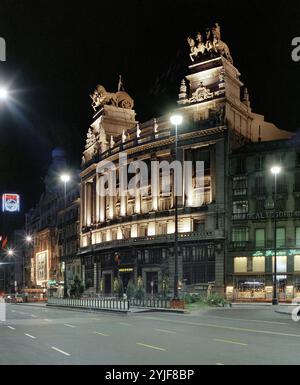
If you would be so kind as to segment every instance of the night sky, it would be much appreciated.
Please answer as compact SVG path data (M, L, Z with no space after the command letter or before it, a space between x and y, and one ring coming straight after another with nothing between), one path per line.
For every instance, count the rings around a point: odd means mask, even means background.
M143 121L163 114L175 106L181 78L187 73L188 57L188 47L186 37L217 22L221 24L222 39L230 46L235 66L239 69L250 93L253 109L284 129L296 131L300 128L299 108L300 104L300 63L294 63L291 59L291 39L300 35L300 1L207 1L203 0L191 1L148 1L144 0L108 1L0 0L0 36L7 40L7 62L0 62L0 83L8 84L12 91L13 100L0 107L0 191L18 192L22 194L23 212L28 209L38 200L43 187L42 179L49 165L51 150L57 146L63 147L66 151L72 167L79 167L86 134L93 115L89 95L98 83L103 84L108 91L117 92L118 75L122 73L126 91L134 98L138 121Z

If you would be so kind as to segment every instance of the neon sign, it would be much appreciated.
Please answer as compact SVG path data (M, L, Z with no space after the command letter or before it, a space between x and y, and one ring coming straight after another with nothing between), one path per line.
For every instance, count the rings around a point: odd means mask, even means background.
M19 194L11 193L6 193L2 195L2 211L5 212L11 212L9 213L15 212L19 212L20 210L20 198Z

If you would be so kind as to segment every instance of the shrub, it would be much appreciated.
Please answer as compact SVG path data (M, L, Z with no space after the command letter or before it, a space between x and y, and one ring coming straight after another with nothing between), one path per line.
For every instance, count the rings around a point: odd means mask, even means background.
M128 283L127 287L126 292L127 297L129 300L134 297L136 292L136 288L133 282L130 280Z
M214 293L209 295L206 301L207 303L208 304L212 306L225 306L228 302L224 297L217 293Z
M79 298L82 294L84 290L84 287L82 283L78 277L79 276L75 276L74 281L70 288L70 294L72 297Z

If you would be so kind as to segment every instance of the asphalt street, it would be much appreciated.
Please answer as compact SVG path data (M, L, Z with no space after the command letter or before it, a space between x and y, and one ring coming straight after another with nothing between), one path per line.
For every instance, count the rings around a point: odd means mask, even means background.
M106 312L92 313L22 304L8 304L7 309L7 318L5 322L0 322L0 364L99 364L122 365L145 364L151 365L172 364L176 365L191 364L227 365L234 364L300 364L300 322L293 322L289 316L275 313L272 307L250 307L206 309L189 314L151 313L118 314Z

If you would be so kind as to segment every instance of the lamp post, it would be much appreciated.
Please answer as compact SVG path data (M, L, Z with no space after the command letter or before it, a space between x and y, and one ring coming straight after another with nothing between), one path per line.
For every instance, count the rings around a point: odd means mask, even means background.
M23 264L22 273L22 282L23 288L24 290L26 285L25 262L25 254L26 252L26 260L27 258L27 247L25 252L24 253L23 251L22 260L22 266ZM31 245L33 241L33 236L31 235L26 235L25 240L27 246Z
M277 217L276 219L277 213L277 176L281 171L281 167L277 166L273 166L271 169L271 172L274 176L274 269L273 288L273 292L272 305L278 305L277 288Z
M64 184L64 206L63 225L63 246L64 266L64 298L68 297L67 296L67 283L66 264L66 225L65 220L66 216L67 196L67 184L70 180L70 175L66 174L62 174L60 177L61 182L65 183Z
M175 267L174 276L174 299L177 300L178 298L178 242L178 201L177 192L175 188L176 182L174 177L173 184L174 197L175 219L174 244L174 269ZM175 161L177 160L178 156L178 126L182 124L183 119L181 115L176 114L171 116L170 119L171 124L176 127L175 128Z

